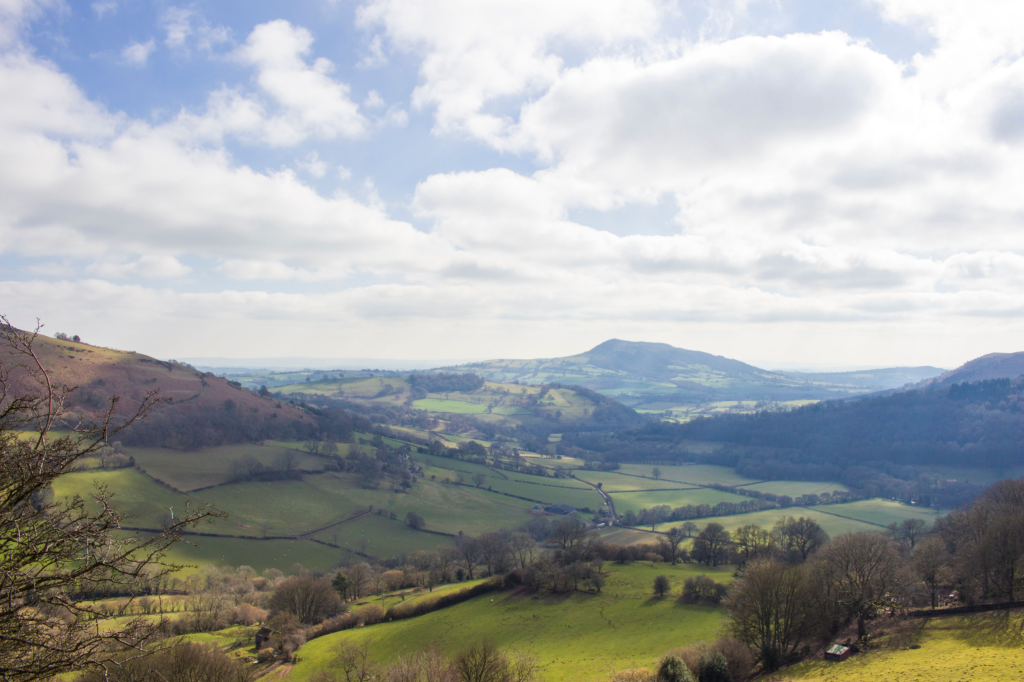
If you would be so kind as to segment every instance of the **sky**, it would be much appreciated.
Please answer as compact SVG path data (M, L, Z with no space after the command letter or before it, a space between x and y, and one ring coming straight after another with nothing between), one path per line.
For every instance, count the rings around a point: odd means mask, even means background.
M662 342L777 367L956 366L981 354L1024 350L1024 2L1011 1L913 0L347 0L196 2L0 0L0 311L21 327L41 318L47 332L77 334L88 342L166 357L456 358L549 357L579 353L609 338Z

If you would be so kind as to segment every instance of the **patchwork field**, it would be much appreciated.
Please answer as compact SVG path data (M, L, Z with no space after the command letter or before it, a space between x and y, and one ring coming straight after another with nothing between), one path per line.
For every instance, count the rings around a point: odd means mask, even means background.
M311 641L303 646L301 659L286 679L296 682L308 681L317 669L331 665L340 641L369 642L371 655L378 660L386 660L433 645L451 653L488 638L504 647L525 651L538 658L545 681L593 682L606 680L613 669L640 666L652 666L668 649L701 640L714 639L724 616L724 608L682 605L676 601L684 578L704 573L723 583L731 581L731 569L701 570L694 566L639 563L627 566L605 563L608 580L602 593L576 593L559 597L514 596L510 593L489 594L425 616L337 633ZM653 580L659 573L668 576L672 584L672 596L660 600L651 596Z
M832 493L837 490L845 492L849 489L842 484L833 482L795 481L770 481L740 486L747 490L751 490L778 495L787 495L794 498L802 495L813 494Z

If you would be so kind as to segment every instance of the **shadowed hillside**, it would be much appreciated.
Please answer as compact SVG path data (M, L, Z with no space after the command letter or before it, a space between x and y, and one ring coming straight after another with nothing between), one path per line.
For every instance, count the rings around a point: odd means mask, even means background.
M958 368L944 373L921 384L925 386L948 386L955 383L972 382L1001 378L1016 379L1024 374L1024 351L1015 353L991 353L972 360Z

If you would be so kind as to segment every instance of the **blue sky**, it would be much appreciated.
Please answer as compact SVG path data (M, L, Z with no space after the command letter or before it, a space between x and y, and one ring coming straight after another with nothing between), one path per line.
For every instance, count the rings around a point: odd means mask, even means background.
M987 352L1020 350L1024 252L1021 235L1024 122L1024 17L1019 3L940 0L764 1L393 0L211 3L7 0L0 5L0 306L20 325L40 316L49 329L160 356L432 358L531 357L577 353L611 337L667 342L767 365L846 366L926 364L952 366Z

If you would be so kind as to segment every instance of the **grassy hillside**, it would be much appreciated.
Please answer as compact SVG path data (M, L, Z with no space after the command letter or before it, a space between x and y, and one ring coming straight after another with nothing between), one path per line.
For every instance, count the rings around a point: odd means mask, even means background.
M286 679L296 682L306 682L318 668L330 666L339 641L370 642L371 656L383 661L433 645L450 652L489 638L504 647L526 651L538 658L546 682L588 682L608 679L611 669L653 665L668 649L705 639L714 639L724 616L724 608L682 605L676 602L684 578L704 573L723 583L731 581L731 570L700 569L694 566L639 563L626 566L605 563L608 579L602 593L577 593L556 597L501 593L485 595L456 606L415 618L338 633L311 641L301 649L301 659ZM674 596L661 599L652 597L652 582L659 573L669 577Z
M895 641L893 636L880 638L879 649L856 655L841 663L812 660L781 670L773 679L779 682L786 680L813 682L876 682L880 680L936 682L960 682L966 680L993 682L1016 682L1024 678L1024 644L1018 624L1007 621L1006 614L980 614L973 616L936 618L921 622L919 631L906 642ZM910 642L920 648L907 649Z

